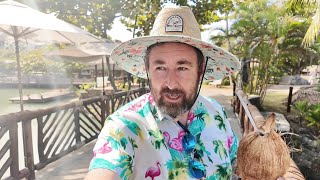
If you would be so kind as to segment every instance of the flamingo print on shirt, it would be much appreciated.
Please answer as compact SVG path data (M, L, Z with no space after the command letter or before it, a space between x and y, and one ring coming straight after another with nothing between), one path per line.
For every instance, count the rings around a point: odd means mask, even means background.
M174 149L180 152L180 154L183 150L182 142L182 138L184 135L185 134L183 130L178 133L178 137L177 138L173 138L170 142L170 135L166 130L163 134L167 143L171 149Z
M110 147L108 147L109 142L107 141L108 142L104 143L104 145L97 150L96 150L93 152L94 154L95 157L97 153L98 155L99 153L104 154L108 153L112 151L112 148Z
M233 140L233 136L229 136L227 142L227 146L228 152L230 150Z
M156 167L149 167L145 174L145 178L149 177L152 179L150 180L154 180L155 177L160 176L161 172L160 167L161 166L159 162L157 161Z

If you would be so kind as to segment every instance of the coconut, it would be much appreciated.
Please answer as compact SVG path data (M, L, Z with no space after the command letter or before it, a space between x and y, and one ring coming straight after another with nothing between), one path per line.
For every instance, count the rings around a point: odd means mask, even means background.
M240 142L237 154L237 167L236 172L242 179L247 180L275 180L279 177L282 177L286 172L290 166L290 159L289 150L285 143L282 139L279 134L274 131L275 125L275 114L273 113L268 117L267 121L264 122L260 128L262 130L266 133L265 135L259 134L256 132L251 132L243 138Z

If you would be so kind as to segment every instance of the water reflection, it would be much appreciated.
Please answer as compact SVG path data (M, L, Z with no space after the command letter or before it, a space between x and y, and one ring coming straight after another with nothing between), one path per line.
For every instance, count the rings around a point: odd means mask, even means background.
M9 101L9 98L18 97L19 93L17 88L0 88L0 115L2 115L10 113L18 112L20 111L20 107L19 103L13 103ZM63 98L61 99L49 102L41 103L24 103L24 109L27 110L31 110L42 109L52 107L58 105L67 103L73 100L74 99L68 98ZM38 94L43 93L54 90L53 89L37 88L25 89L24 87L23 91L24 95L31 94Z

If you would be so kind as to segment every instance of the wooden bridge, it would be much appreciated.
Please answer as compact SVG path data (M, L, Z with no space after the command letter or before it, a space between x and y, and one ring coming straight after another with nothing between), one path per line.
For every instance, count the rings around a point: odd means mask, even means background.
M0 162L4 161L0 171L0 178L15 179L82 179L87 171L89 161L92 156L92 149L94 142L103 126L104 120L110 114L126 103L147 92L145 88L117 93L111 96L104 96L91 98L47 109L32 111L27 111L0 116ZM232 90L229 97L218 95L213 97L220 97L231 117L230 121L237 135L240 136L253 130L252 125L250 123L251 112L247 109L249 103L245 95L242 91L235 91L235 87L232 96ZM299 170L292 160L292 166L286 177L293 177L296 179L304 179ZM203 94L212 97L212 91L208 91ZM256 113L255 119L260 115ZM233 103L230 107L231 99Z
M4 162L0 170L0 179L9 171L9 175L8 179L20 179L24 178L31 179L35 179L35 172L40 170L50 163L58 159L96 139L104 123L104 119L110 114L126 103L140 96L146 92L146 89L139 89L126 92L122 92L109 96L95 97L51 108L34 111L27 111L0 116L0 162ZM22 148L19 147L23 144Z

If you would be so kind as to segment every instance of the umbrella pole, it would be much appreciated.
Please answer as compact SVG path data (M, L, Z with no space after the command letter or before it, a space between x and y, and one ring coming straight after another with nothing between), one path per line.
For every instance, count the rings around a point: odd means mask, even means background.
M104 59L102 55L102 73L103 77L102 75L103 85L103 95L105 95L105 80L104 76L105 78L104 64Z
M19 44L18 37L16 36L14 36L15 45L15 49L17 65L18 81L18 85L20 101L20 107L21 111L24 111L23 104L23 96L22 87L21 72L20 61ZM14 33L16 32L15 30ZM16 28L15 29L16 31Z

